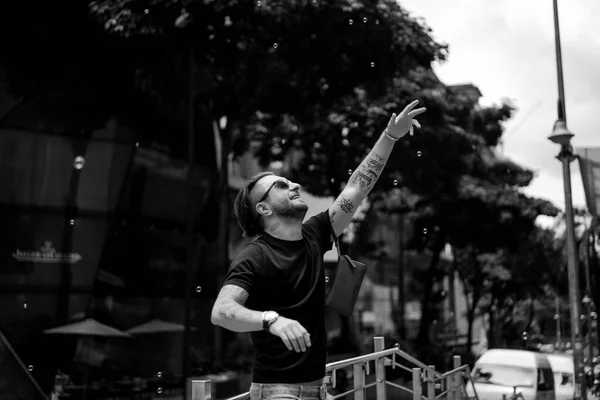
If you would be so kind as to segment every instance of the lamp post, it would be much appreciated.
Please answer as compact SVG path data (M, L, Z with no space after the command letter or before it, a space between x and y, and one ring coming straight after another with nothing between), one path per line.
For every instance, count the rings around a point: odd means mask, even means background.
M191 315L191 288L190 284L192 280L195 260L194 255L194 250L195 242L193 228L193 182L194 178L193 173L195 162L195 143L194 139L195 131L195 114L194 93L193 82L195 69L194 60L194 50L193 45L190 41L188 52L188 77L187 81L188 87L187 93L188 97L187 102L187 134L188 166L186 184L186 207L185 211L186 219L186 263L185 267L184 298L184 326L182 352L183 396L181 397L186 400L191 389L188 386L190 371L191 331L190 333ZM175 26L180 29L187 29L193 21L192 16L184 10L175 22Z
M564 83L562 65L562 60L557 0L553 0L554 27L558 88L558 118L555 123L549 140L562 146L557 157L562 163L565 203L566 234L567 242L567 257L571 334L573 352L575 387L574 400L587 399L584 381L585 379L583 361L583 348L580 319L580 304L579 285L574 227L570 169L570 163L576 158L569 140L574 136L568 129L567 125L564 90Z

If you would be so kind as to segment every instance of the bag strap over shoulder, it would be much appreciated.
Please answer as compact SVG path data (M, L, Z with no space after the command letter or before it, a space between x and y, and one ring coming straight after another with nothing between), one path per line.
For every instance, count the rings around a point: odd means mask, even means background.
M331 234L334 240L334 244L335 243L338 256L338 258L340 258L342 257L339 243L339 239L337 235L335 233L330 223L331 229Z

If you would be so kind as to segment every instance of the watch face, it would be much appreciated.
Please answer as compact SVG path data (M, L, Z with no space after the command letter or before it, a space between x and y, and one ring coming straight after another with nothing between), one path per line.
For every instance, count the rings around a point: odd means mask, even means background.
M272 321L272 320L277 318L278 316L278 314L276 312L272 311L267 311L265 315L265 320L268 321Z

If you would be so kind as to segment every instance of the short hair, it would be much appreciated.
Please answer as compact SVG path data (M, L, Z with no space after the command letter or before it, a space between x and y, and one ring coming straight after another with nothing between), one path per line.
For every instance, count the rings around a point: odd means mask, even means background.
M253 205L250 194L257 182L265 176L274 175L272 172L262 172L251 177L248 183L243 188L239 190L234 202L234 213L237 219L237 221L243 232L243 237L254 237L263 233L263 228L255 211L255 205Z

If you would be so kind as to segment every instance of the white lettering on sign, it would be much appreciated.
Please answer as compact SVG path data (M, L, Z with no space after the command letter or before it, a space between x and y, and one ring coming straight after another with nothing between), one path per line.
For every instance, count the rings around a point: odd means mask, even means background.
M17 249L12 254L13 258L20 262L50 263L64 263L75 264L81 260L82 256L77 253L65 253L57 252L53 246L51 241L46 241L43 246L41 246L39 251L28 251Z

